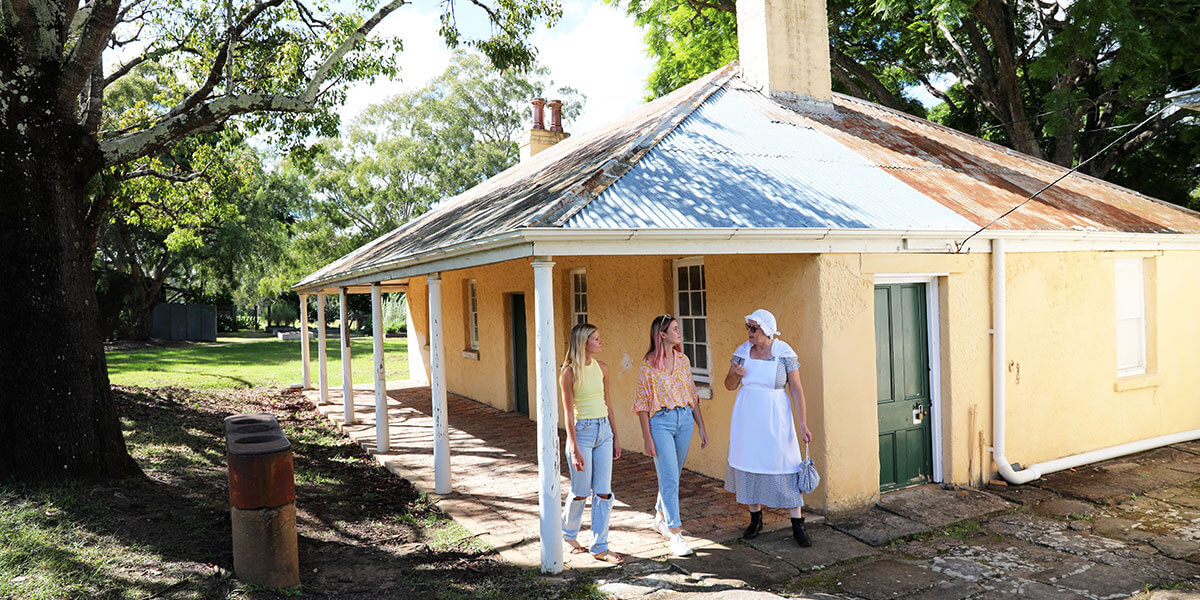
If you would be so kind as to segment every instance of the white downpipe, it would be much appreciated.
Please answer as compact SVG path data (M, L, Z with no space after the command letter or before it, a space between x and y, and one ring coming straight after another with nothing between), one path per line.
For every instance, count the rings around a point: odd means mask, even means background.
M299 296L300 319L301 325L301 336L300 334L302 361L301 367L302 383L302 389L309 389L311 384L310 369L310 360L309 331L307 313L307 304L308 296L303 294Z
M344 424L351 424L356 422L354 411L354 400L349 326L348 309L348 289L342 286L339 293L340 336L342 372L342 384L344 415Z
M448 442L447 397L442 300L442 281L440 273L432 273L427 277L429 294L430 378L431 400L434 424L434 438L435 494L449 494L452 490L450 471L450 459Z
M328 402L328 380L327 357L327 336L325 316L326 294L322 293L317 293L318 305L318 337L319 343L318 348L319 358L318 381L320 403L323 405Z
M381 288L379 283L372 283L371 288L372 320L373 332L373 351L374 367L376 434L377 440L376 451L380 454L387 453L390 449L390 429L387 412L386 383L383 338L383 324Z
M555 368L554 318L552 272L554 263L547 257L536 257L533 262L535 290L536 379L537 383L538 466L540 486L539 503L540 519L541 573L559 574L563 568L561 519L560 471L557 403Z
M1200 429L1170 434L1096 450L1031 465L1018 471L1009 462L1005 454L1006 360L1006 332L1005 303L1006 299L1005 244L1004 239L992 239L993 295L993 458L1002 477L1011 484L1023 484L1037 479L1046 474L1177 443L1200 439Z

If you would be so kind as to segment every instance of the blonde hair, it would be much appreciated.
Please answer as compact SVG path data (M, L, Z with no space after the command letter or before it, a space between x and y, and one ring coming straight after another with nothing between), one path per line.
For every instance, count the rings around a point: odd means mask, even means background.
M562 368L571 368L576 386L580 383L587 358L586 353L586 346L589 338L593 332L597 331L597 327L588 323L579 323L574 326L570 333L567 353Z

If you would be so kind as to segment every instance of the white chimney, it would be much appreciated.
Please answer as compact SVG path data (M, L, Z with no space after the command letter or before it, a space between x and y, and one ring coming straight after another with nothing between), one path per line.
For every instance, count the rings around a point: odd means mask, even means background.
M823 104L831 107L832 95L827 13L825 0L736 0L740 65L745 79L750 84L761 88L764 94L791 100Z

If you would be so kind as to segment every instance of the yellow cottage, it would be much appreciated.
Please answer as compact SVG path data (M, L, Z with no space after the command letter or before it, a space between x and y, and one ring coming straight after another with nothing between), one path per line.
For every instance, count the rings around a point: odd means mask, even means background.
M689 456L688 469L723 478L733 395L720 385L733 350L746 338L742 317L757 308L771 309L800 360L816 461L824 477L808 504L830 513L870 505L886 490L929 481L978 486L996 477L1020 484L1052 471L1200 436L1200 322L1193 299L1200 297L1200 215L1085 175L1071 174L1008 216L999 217L1066 173L1066 169L918 118L831 91L823 2L753 2L739 1L741 64L733 63L598 130L572 138L534 124L519 164L304 279L293 288L304 295L406 289L411 377L430 383L439 430L435 450L439 493L450 487L444 406L447 391L538 420L542 459L543 533L557 539L558 483L556 363L561 360L570 326L584 319L602 328L621 442L640 452L640 426L629 410L650 320L664 312L678 316L702 394L711 447ZM778 40L807 40L797 52L780 52Z

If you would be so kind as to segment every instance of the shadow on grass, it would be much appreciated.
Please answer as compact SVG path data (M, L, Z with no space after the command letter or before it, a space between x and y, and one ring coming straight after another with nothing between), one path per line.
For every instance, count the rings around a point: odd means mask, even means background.
M11 521L9 530L0 534L0 578L25 579L0 585L0 597L94 598L275 598L293 594L247 586L231 578L232 558L223 417L242 412L275 413L292 444L297 482L297 517L303 596L309 598L596 598L589 581L549 582L530 572L501 563L472 536L464 535L410 483L376 466L363 450L343 438L296 393L249 390L209 393L177 388L155 389L113 388L129 448L147 477L113 482L34 486L0 485L0 522Z

